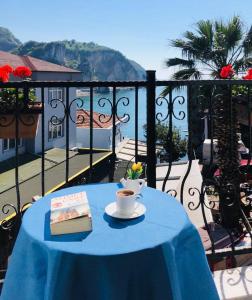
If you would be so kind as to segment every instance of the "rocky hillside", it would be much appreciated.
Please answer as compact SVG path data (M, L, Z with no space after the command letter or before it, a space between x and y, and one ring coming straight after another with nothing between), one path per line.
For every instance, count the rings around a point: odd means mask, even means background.
M141 80L145 78L145 70L138 64L134 61L127 59L123 54L118 51L96 44L92 42L88 43L82 43L74 40L68 41L59 41L46 43L33 41L30 41L23 44L18 41L16 46L4 51L11 51L16 54L23 55L28 55L79 70L83 72L83 80L90 80ZM4 39L0 32L0 41ZM1 43L0 44L0 50L4 50ZM15 39L13 35L11 36Z
M9 30L3 27L0 27L0 50L7 51L11 51L20 46L21 46L21 42L16 38L15 37Z

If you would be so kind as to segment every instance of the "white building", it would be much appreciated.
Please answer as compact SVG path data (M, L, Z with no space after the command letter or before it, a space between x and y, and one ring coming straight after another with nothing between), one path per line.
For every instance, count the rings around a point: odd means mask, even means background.
M112 120L109 115L104 115L101 122L99 118L100 114L96 112L93 112L93 148L104 149L108 149L108 150L112 148L112 141L113 131ZM77 124L77 136L76 138L77 142L76 146L80 148L90 148L90 111L81 109L77 110L77 111L77 118L80 124ZM116 126L115 147L121 142L123 138L121 130L123 123L117 119L116 122ZM104 121L109 120L108 123Z
M0 51L0 65L10 64L14 68L18 66L28 66L32 71L32 81L78 81L82 79L82 75L79 71L28 56L20 56L11 54L6 52ZM56 87L44 89L44 115L45 133L44 131L45 150L56 147L59 148L64 148L66 144L66 134L65 121L58 125L53 125L51 119L54 115L58 118L57 123L64 118L64 107L59 101L56 106L56 102L51 102L52 99L59 99L65 102L66 98L66 88L60 88L56 86ZM20 154L27 152L32 153L40 153L42 149L41 115L40 115L37 136L33 139L21 139L18 141ZM0 139L0 161L2 161L15 156L15 139ZM71 148L76 146L76 124L69 119L69 147ZM76 88L69 88L69 102L76 98ZM75 103L71 106L71 115L73 120L75 120L76 114L76 106ZM38 102L41 100L41 89L36 87L35 91ZM11 80L18 80L15 78L11 78Z

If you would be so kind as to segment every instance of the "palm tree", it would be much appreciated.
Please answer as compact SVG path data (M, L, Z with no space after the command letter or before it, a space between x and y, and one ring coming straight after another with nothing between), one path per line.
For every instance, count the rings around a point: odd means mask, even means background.
M252 58L249 56L252 51L252 25L248 31L244 33L243 24L238 16L234 16L229 22L225 23L221 21L200 20L196 25L195 32L187 31L183 34L183 38L172 40L170 45L181 50L182 58L177 57L168 59L166 62L167 67L177 67L178 69L173 74L171 78L175 80L200 79L205 76L209 76L213 78L219 78L219 74L222 67L229 64L232 64L234 69L237 73L246 69L252 66Z
M194 32L190 31L185 32L182 39L176 39L171 41L171 45L181 50L182 58L177 57L166 60L166 66L175 68L172 79L177 80L200 79L205 77L219 80L222 67L231 64L237 74L252 66L252 57L250 56L252 52L252 25L246 33L243 29L244 27L238 16L234 16L231 20L226 23L222 21L199 21ZM219 185L220 205L220 211L223 225L230 228L239 227L240 212L239 189L239 165L238 150L237 127L234 106L230 97L230 90L228 86L224 85L213 89L205 86L203 89L205 96L211 92L213 99L217 94L219 98L214 101L215 127L215 136L218 140L218 162L221 173ZM169 88L167 88L162 92L163 96L169 93Z

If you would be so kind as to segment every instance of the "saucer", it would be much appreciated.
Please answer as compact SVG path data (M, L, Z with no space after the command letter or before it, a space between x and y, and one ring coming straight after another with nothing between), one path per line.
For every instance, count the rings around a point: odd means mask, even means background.
M132 214L128 215L125 215L118 212L117 209L116 202L112 202L105 207L105 210L106 214L112 217L122 219L132 219L137 218L145 214L146 210L146 208L142 203L138 202L136 202L135 206L135 210Z

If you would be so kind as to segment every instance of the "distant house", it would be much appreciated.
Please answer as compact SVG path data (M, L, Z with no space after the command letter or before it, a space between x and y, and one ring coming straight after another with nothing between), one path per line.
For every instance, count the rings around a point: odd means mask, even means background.
M76 70L55 64L29 56L24 56L14 55L7 52L0 51L0 66L3 65L8 64L15 68L16 67L22 65L29 67L32 71L32 80L37 81L78 81L82 79L82 73ZM66 95L66 89L55 86L52 88L45 88L44 93L45 97L45 101L44 105L45 109L45 149L55 148L53 147L61 148L65 147L66 141L65 137L66 133L66 129L63 123L59 125L53 125L50 121L53 115L57 115L58 119L63 119L64 115L64 107L59 103L57 107L53 109L51 101L53 99L60 99L65 101ZM32 139L19 140L19 153L29 152L32 153L40 153L42 149L41 142L42 141L41 136L42 135L41 128L41 120L40 120L36 138ZM9 139L0 140L0 161L7 159L15 155L15 140ZM69 128L70 148L76 146L76 126L70 119ZM70 88L69 91L70 101L76 98L76 88ZM74 120L76 113L76 106L74 103L71 107L71 111L72 119ZM35 91L38 102L41 98L41 89L37 88ZM11 80L15 81L17 80L14 76Z
M113 126L112 122L112 118L109 121L110 115L105 115L101 118L99 113L93 111L93 147L101 149L111 149L112 147ZM77 117L76 116L77 122L77 131L76 135L77 143L76 142L77 147L90 148L90 111L81 109L76 111ZM123 138L121 130L123 124L120 120L116 119L116 131L115 144L116 146L121 142ZM109 120L108 122L105 120Z

